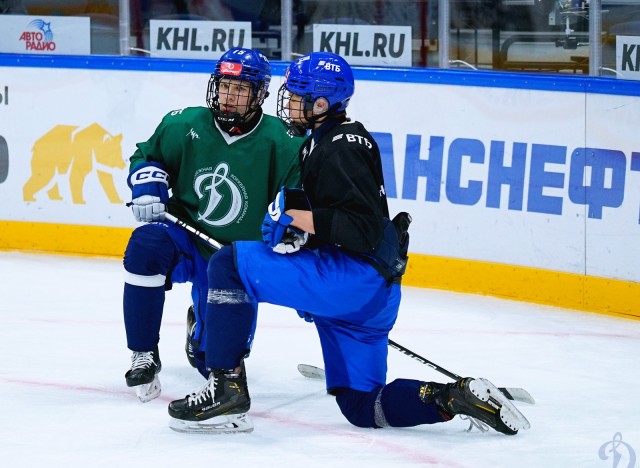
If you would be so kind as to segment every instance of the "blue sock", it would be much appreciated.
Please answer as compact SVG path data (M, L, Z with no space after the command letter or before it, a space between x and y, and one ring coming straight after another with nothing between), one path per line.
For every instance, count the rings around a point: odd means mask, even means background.
M386 420L391 427L409 427L424 424L430 424L443 422L446 420L441 413L437 404L433 401L426 403L420 398L420 388L426 383L421 381L405 379L397 379L383 387L381 398L382 407Z
M165 286L166 278L175 264L176 248L165 226L160 224L146 224L134 230L126 248L123 263L127 276L124 287L123 302L123 309L128 348L134 351L152 351L158 344L165 297Z
M396 427L410 427L425 424L432 424L446 421L434 400L426 403L420 398L420 389L426 383L421 381L404 379L398 379L383 387L379 387L369 392L359 391L348 388L340 388L335 391L337 402L343 414L349 422L359 427L373 427L378 428L387 426ZM441 384L431 384L437 386Z
M124 317L128 348L133 351L149 351L154 349L158 345L159 339L159 332L161 325L162 314L165 298L165 290L164 286L151 288L136 286L125 283L124 290L123 306L125 312Z

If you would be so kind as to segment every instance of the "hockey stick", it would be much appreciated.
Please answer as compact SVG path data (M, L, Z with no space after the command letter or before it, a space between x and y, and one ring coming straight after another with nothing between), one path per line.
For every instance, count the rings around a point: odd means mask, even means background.
M515 401L531 404L535 404L535 401L527 391L521 388L513 387L500 387L499 390L509 399ZM307 364L301 364L303 363L297 365L297 370L303 377L314 380L325 380L325 372L323 368Z
M455 380L461 379L462 377L443 368L397 343L389 338L388 343L389 346L414 359ZM165 219L187 230L205 241L218 250L224 246L212 238L201 232L169 213L165 213ZM521 388L511 387L510 388L500 387L499 389L508 399L532 404L536 404L534 398L525 390ZM324 379L324 370L316 367L304 364L299 364L298 369L301 374L309 378L320 379Z
M449 371L410 350L390 339L388 339L388 345L406 355L422 363L447 376L455 380L460 380L462 376ZM536 404L534 398L525 390L521 388L516 388L512 387L508 388L503 387L499 387L499 389L508 399L532 404Z
M414 359L455 380L460 380L462 377L443 368L434 363L389 339L387 345ZM499 390L510 400L531 404L535 404L535 400L525 389L517 387L499 387ZM325 373L323 369L315 366L304 364L298 364L298 371L306 378L321 380L325 378Z
M445 375L455 380L463 378L459 375L451 372L443 368L421 356L415 353L392 340L388 338L388 344L391 348L395 349L408 356L420 362Z
M169 221L185 229L205 241L217 250L220 250L223 246L222 244L186 223L167 212L164 215L165 220Z

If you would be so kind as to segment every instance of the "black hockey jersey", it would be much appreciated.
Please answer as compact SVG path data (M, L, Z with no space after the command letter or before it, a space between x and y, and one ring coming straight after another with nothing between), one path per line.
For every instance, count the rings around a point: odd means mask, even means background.
M340 124L329 122L315 131L313 136L306 141L300 151L303 187L312 207L315 235L310 238L308 246L312 248L327 244L332 244L355 253L369 253L382 240L385 222L385 218L390 218L385 191L379 148L373 138L360 122L347 122Z

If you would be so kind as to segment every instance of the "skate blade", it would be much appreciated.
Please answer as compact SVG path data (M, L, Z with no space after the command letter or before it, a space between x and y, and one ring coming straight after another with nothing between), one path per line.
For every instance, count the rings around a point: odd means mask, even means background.
M207 420L199 421L190 421L182 420L170 417L169 426L172 430L179 432L188 433L228 434L231 433L252 432L254 428L252 420L248 417L246 413L239 414L223 415L211 418Z
M304 364L298 364L297 368L300 374L306 378L320 380L325 380L325 373L324 369L312 365Z
M137 386L133 387L136 391L136 395L142 403L148 402L158 397L161 393L161 385L158 376L156 375L151 383Z
M476 397L492 406L499 411L501 420L506 426L515 431L530 429L530 424L526 417L519 411L515 405L510 402L503 393L488 380L483 378L473 380L469 385L469 388Z

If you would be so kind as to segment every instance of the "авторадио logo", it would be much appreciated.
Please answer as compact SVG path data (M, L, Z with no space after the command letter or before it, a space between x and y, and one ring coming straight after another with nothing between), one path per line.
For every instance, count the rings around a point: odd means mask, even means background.
M25 50L48 51L54 51L56 48L56 44L53 40L53 33L51 29L51 22L46 22L41 19L37 19L30 22L27 26L26 31L22 32L19 40L25 42Z

